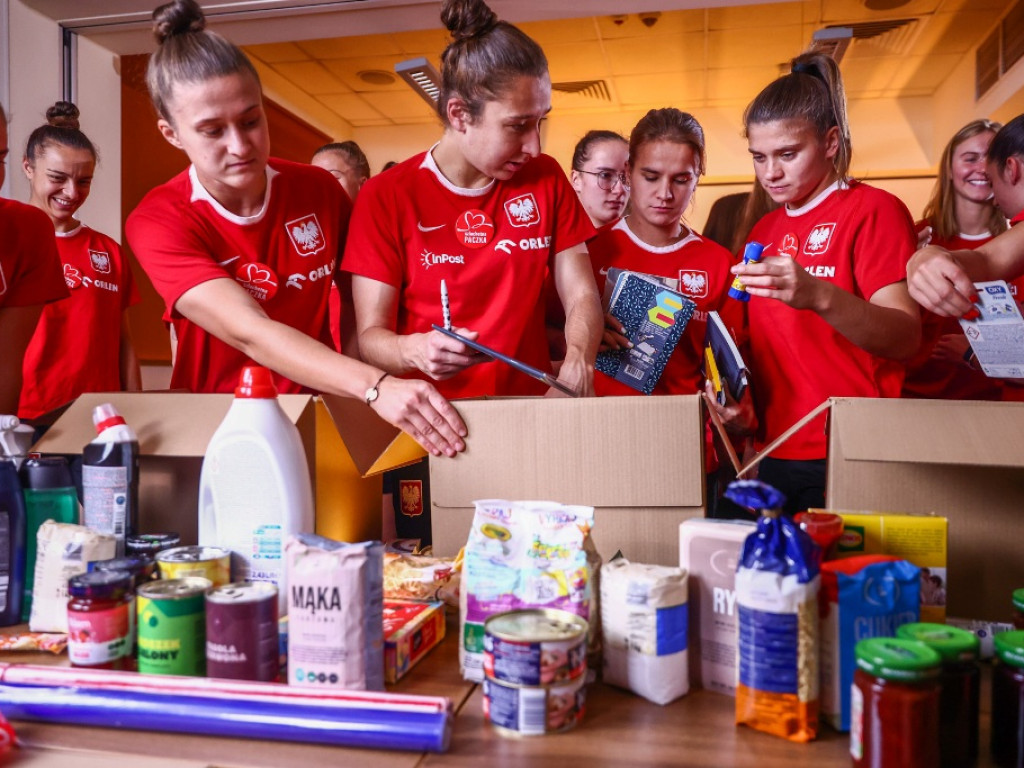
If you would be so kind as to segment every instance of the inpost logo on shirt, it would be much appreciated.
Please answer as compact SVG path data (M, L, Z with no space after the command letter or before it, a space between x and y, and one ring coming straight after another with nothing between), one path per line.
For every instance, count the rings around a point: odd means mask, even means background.
M288 236L299 255L305 257L315 254L324 249L326 243L322 230L314 213L310 213L297 219L287 222L285 226Z
M440 253L435 253L427 249L423 249L421 256L421 262L426 270L433 266L445 264L460 265L465 265L465 256L460 254L456 255Z

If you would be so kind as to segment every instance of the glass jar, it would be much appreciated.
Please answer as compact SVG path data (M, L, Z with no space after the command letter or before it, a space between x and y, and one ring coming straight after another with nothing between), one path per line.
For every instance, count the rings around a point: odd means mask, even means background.
M135 597L131 589L132 576L127 570L95 571L73 576L68 583L68 653L72 666L121 670L133 668Z
M937 652L943 661L940 676L940 748L942 768L969 768L976 763L978 755L979 730L980 670L978 662L980 651L980 642L975 634L959 628L933 623L908 623L897 628L896 637L920 641Z
M919 641L896 638L872 638L859 641L855 648L857 668L851 693L851 733L850 750L854 768L936 768L940 765L939 738L940 689L939 678L941 659L938 653Z
M1019 630L1024 630L1024 588L1014 590L1012 594L1012 601L1014 610L1012 620L1014 627Z
M993 667L991 709L991 750L993 763L1001 768L1024 768L1024 630L1015 630L997 634L993 637L996 662Z

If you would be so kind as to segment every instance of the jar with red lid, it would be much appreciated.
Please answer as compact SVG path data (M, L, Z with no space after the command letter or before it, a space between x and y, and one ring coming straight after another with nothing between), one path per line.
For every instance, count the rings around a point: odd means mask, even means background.
M991 690L991 750L993 763L1001 768L1024 768L1024 629L995 634L993 640L996 662L993 667Z
M132 591L132 575L125 570L87 572L74 576L68 582L68 653L72 666L122 670L133 668L135 597Z
M1024 588L1014 590L1012 594L1013 612L1012 622L1015 628L1019 630L1024 630Z
M857 666L851 691L851 733L850 750L854 768L937 768L940 764L939 738L940 692L939 678L941 659L938 653L919 641L879 637L862 640L854 647Z
M835 554L835 548L844 531L844 521L840 515L832 513L803 511L794 515L794 522L809 535L822 551L822 560L831 559Z
M897 628L896 637L920 641L937 652L943 661L940 676L940 738L941 768L970 768L976 763L978 755L979 733L980 670L978 662L980 651L980 641L974 633L955 627L931 623L908 623Z

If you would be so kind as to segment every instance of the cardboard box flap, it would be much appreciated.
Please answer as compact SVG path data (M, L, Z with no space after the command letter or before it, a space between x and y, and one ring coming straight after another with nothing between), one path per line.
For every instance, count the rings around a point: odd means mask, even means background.
M88 393L78 397L32 449L43 453L78 454L96 435L91 415L95 406L108 402L113 404L138 436L141 454L146 456L203 457L210 440L230 407L233 397L225 394L197 394L174 392L117 392L113 393ZM292 422L296 424L313 401L310 395L281 395L277 400Z
M418 461L427 455L426 451L411 437L382 419L363 402L352 398L323 394L321 398L347 448L355 466L363 477L368 477Z
M453 459L438 459L431 462L431 494L434 507L469 507L475 499L496 498L545 499L603 507L701 507L705 482L703 459L704 432L700 396L565 399L561 398L535 398L461 401L456 404L468 428L467 451ZM566 466L589 467L589 471L566 471ZM501 461L483 461L481 457L501 457Z
M969 466L1024 467L1024 407L1015 403L887 399L834 398L830 419L833 445L839 448L842 460Z

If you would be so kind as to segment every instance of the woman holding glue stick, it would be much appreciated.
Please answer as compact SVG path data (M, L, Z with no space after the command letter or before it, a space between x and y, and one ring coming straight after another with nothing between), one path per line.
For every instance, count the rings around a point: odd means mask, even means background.
M912 218L904 205L892 195L848 178L851 146L844 91L837 63L825 54L806 53L793 60L791 71L766 87L748 107L743 120L757 180L780 207L760 220L748 239L766 245L761 261L733 267L749 294L750 365L759 427L754 446L760 451L830 396L899 397L903 376L902 362L918 349L921 334L918 310L908 294L903 270L917 243ZM787 498L786 512L824 506L826 442L823 413L776 448L760 465L760 479L778 488ZM719 410L724 419L742 421L740 410L732 402Z
M296 392L304 388L362 399L384 419L408 432L433 454L453 455L464 448L465 425L451 406L429 384L399 380L377 368L338 354L331 347L327 313L328 291L344 241L350 202L333 177L323 169L269 158L269 132L257 73L243 52L222 37L204 30L205 20L196 0L175 0L154 11L154 28L159 44L148 65L147 82L158 116L158 127L166 140L189 156L190 168L149 193L130 216L125 229L130 244L167 306L165 320L175 325L178 344L171 385L199 392L233 391L241 368L251 360L272 369L280 392Z
M567 355L558 375L561 383L583 395L592 393L594 363L602 325L600 306L584 243L595 231L558 163L540 152L540 127L551 107L551 83L541 47L515 27L498 19L482 0L444 0L441 16L453 39L442 55L442 86L437 110L446 129L437 145L365 183L351 225L342 268L351 273L360 352L365 360L397 376L432 379L446 397L544 393L545 386L503 364L494 362L431 327L442 322L439 282L445 279L453 326L463 335L545 371L551 371L544 325L544 281L549 268L566 313Z

